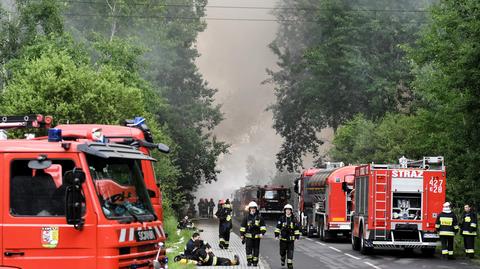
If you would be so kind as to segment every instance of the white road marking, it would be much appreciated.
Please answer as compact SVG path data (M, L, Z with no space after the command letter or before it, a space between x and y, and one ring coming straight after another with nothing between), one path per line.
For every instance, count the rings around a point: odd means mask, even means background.
M326 246L326 244L319 242L315 242L318 244L323 245L321 246Z
M347 256L353 258L357 260L361 260L361 258L357 257L347 253L343 253Z
M371 262L363 262L366 264L376 269L381 269L381 268L375 265L370 263Z
M330 246L329 247L329 248L340 253L342 253L342 251L334 247Z

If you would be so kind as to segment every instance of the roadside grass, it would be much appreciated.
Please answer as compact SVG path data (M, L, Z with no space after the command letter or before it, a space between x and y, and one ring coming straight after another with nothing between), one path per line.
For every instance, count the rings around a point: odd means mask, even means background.
M182 253L183 253L186 244L191 237L193 231L189 230L181 230L177 229L178 219L172 214L168 212L172 211L166 210L167 214L164 217L164 231L168 234L168 238L166 243L167 251L167 256L169 260L168 267L170 269L193 269L197 266L190 264L181 264L174 262L174 257Z

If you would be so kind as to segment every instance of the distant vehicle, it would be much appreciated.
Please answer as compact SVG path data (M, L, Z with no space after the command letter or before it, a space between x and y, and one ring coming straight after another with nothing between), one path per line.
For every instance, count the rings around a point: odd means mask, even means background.
M295 182L294 190L298 196L298 214L300 217L302 233L310 237L318 236L322 240L333 238L340 236L349 236L350 232L350 219L353 206L352 196L353 192L353 185L355 166L346 166L341 162L328 162L324 168L317 168L305 170Z
M445 201L446 183L446 173L443 157L426 157L418 161L411 161L402 157L399 164L373 164L358 166L355 171L355 211L352 216L352 249L359 250L363 254L367 254L375 248L403 248L407 249L420 248L425 255L433 255L438 244L439 237L435 231L435 223L437 216L442 210L442 206Z
M248 210L247 206L249 202L254 201L258 204L260 213L266 218L274 218L283 213L283 208L289 201L291 194L291 190L288 188L283 186L267 185L250 185L241 188L234 193L233 203L235 216L240 217Z

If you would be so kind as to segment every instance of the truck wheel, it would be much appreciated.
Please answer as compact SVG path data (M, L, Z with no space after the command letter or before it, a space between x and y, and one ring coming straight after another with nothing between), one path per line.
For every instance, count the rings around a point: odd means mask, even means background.
M422 247L421 252L424 257L430 257L434 256L436 250L434 249L436 248L423 248Z
M370 255L373 250L373 248L369 247L366 246L366 239L364 237L362 229L360 232L360 253L364 255Z
M312 238L313 236L313 232L314 232L309 225L307 228L307 237Z
M319 232L319 237L321 241L325 241L326 238L325 235L324 223L322 222L320 223Z
M351 238L352 248L353 250L358 251L360 248L360 239L358 237L354 236L353 232L351 232Z

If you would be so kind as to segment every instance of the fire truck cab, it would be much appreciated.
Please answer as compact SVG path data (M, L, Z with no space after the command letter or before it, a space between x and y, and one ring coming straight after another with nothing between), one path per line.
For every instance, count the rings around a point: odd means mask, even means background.
M442 210L442 205L445 201L446 173L443 157L425 157L419 161L411 161L402 157L399 164L391 164L383 165L373 164L358 166L355 171L355 211L352 216L351 230L352 248L356 250L360 250L362 254L368 254L375 248L402 248L407 249L420 248L425 255L432 255L438 243L438 236L435 231L435 223L437 216Z
M168 261L164 259L165 251L162 242L165 237L161 222L152 205L142 171L142 162L153 162L153 158L131 146L86 139L67 140L62 137L61 129L49 129L47 139L22 139L0 140L0 190L2 194L0 198L0 247L2 251L0 267L9 268L163 268ZM36 127L41 126L48 128L52 121L39 115L16 117L2 117L0 128Z

